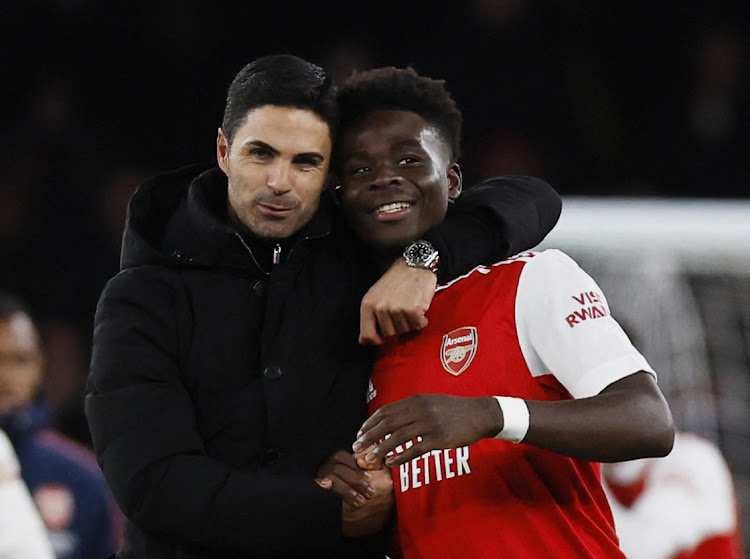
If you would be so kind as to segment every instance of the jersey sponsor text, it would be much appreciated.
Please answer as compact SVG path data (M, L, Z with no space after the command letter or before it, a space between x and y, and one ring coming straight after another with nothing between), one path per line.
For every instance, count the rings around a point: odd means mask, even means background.
M470 474L471 470L469 464L469 446L464 446L455 449L433 450L399 466L399 488L402 493L412 489L417 489L423 486L453 478Z
M571 296L578 304L583 305L581 309L574 312L565 317L566 322L571 328L589 319L594 319L604 317L610 314L603 302L604 298L601 294L594 291L590 291Z

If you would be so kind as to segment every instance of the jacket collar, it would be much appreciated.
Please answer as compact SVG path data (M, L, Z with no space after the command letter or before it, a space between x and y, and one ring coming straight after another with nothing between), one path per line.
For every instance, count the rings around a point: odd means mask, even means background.
M121 258L121 268L126 268L144 264L164 264L180 267L209 267L256 268L265 271L253 261L270 260L265 253L273 250L274 244L247 232L240 233L228 224L226 216L227 192L227 178L218 167L202 165L185 168L151 179L141 186L130 202ZM331 232L333 211L327 196L323 196L320 208L308 224L292 237L281 241L286 253L303 240L326 236ZM248 248L259 253L249 258Z
M289 238L273 240L257 236L248 230L240 231L227 223L227 179L223 172L216 168L203 173L193 181L187 195L186 211L188 223L194 234L195 240L202 245L199 253L204 256L213 255L217 259L210 264L225 263L243 267L248 264L248 250L252 251L254 259L258 262L271 262L270 254L277 245L282 247L285 255L302 241L327 236L331 231L331 211L326 202L326 196L321 202L321 206L308 223L299 231ZM261 271L267 271L268 266L259 265Z

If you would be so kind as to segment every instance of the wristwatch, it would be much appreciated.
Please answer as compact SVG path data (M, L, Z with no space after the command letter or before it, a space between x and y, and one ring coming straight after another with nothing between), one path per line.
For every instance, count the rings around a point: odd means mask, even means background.
M428 269L437 275L439 259L439 253L430 242L423 239L419 239L408 244L403 251L403 256L407 264L412 267Z

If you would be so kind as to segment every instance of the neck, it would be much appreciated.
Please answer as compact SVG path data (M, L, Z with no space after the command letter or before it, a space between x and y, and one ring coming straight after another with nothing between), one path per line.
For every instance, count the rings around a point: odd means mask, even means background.
M237 231L243 234L252 233L244 224L239 218L227 199L226 213L228 225Z

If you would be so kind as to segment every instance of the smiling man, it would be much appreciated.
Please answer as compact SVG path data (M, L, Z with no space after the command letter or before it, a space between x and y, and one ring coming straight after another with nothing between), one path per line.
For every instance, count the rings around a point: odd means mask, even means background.
M669 453L674 433L670 412L656 384L654 373L611 316L597 284L559 250L524 254L478 269L440 287L427 314L429 325L421 332L390 341L381 350L373 372L368 399L371 417L364 423L353 448L362 467L391 466L396 496L395 556L408 559L434 557L530 557L621 557L610 511L600 481L599 463ZM442 82L417 75L413 70L387 68L354 74L341 89L342 127L337 146L337 167L342 183L340 204L350 224L369 247L381 271L387 268L406 246L443 220L450 202L459 198L463 183L458 163L461 115ZM319 473L323 485L339 489L358 477L349 460L328 462ZM565 317L577 312L581 320L571 325ZM604 310L597 315L586 311L591 305Z
M375 473L356 488L366 494L326 491L313 481L319 467L331 454L349 448L366 414L366 394L372 362L371 349L359 345L360 301L367 291L362 339L377 341L376 320L382 336L421 327L437 280L432 270L416 261L400 261L379 281L382 298L367 290L375 278L362 246L357 243L325 190L338 121L337 88L321 68L289 54L259 58L242 69L231 83L216 146L217 166L193 166L155 177L140 187L130 202L121 258L121 272L106 285L98 305L86 409L95 449L106 477L128 520L119 559L272 558L312 557L368 559L383 556L379 538L366 538L386 525L392 502L390 475ZM560 199L545 182L526 177L511 177L484 184L452 217L424 236L440 254L439 276L452 278L481 261L537 244L558 219Z
M370 248L381 269L386 269L398 258L409 243L420 238L428 230L443 221L449 203L457 199L462 189L462 174L453 154L454 147L447 143L437 127L430 125L415 111L380 110L367 113L358 120L356 126L344 128L340 151L341 156L340 171L342 182L342 207L352 228Z

